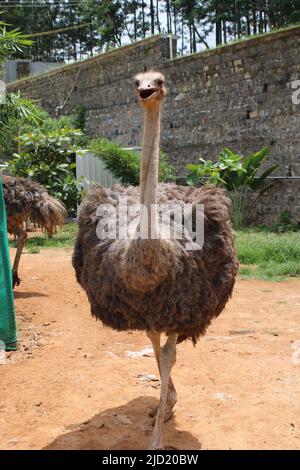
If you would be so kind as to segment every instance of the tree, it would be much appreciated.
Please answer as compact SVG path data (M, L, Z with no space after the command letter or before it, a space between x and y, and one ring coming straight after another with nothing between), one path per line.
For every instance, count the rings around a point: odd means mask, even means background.
M133 41L161 32L180 34L182 54L187 48L191 52L199 51L199 46L209 47L207 39L210 32L215 31L216 45L226 44L229 40L235 40L247 35L262 33L300 21L300 0L86 0L61 2L57 0L39 0L39 9L34 1L30 7L21 3L5 10L6 21L28 34L36 33L36 39L33 45L27 49L26 55L34 60L60 61L65 60L77 60L120 45L129 39Z
M21 97L19 93L7 93L3 102L0 106L0 152L3 151L11 133L13 132L15 137L17 130L17 123L24 122L36 123L38 119L38 111L36 106L30 101ZM7 30L8 25L2 21L0 21L0 65L9 57L17 53L21 53L24 46L32 45L32 41L28 40L27 36L22 34L18 29Z

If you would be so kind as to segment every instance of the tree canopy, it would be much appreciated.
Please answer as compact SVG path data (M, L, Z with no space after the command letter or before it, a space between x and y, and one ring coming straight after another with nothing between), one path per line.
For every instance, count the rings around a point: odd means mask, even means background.
M36 60L49 61L75 60L87 57L99 52L158 33L173 33L178 35L181 53L195 52L201 48L212 46L212 35L215 35L215 44L220 45L242 37L266 32L276 28L281 28L300 21L300 0L127 0L67 0L63 1L51 0L36 0L32 2L25 1L9 1L3 6L2 19L27 34L34 35L34 44L26 50L26 57ZM14 51L14 55L18 55L19 51Z

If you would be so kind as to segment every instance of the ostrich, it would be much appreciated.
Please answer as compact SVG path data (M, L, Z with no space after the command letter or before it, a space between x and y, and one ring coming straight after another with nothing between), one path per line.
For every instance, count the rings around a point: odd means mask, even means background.
M14 234L18 239L16 256L15 257L12 271L13 283L13 287L20 284L20 279L18 275L18 268L23 248L27 238L27 233L24 229L24 223L29 219L43 229L51 236L56 232L56 227L63 224L66 213L64 205L57 199L49 195L46 189L40 184L21 177L2 176L4 197L7 215L7 229L10 234Z
M161 379L160 402L151 415L156 417L149 449L163 449L163 423L170 418L177 399L176 392L170 373L176 358L176 344L190 338L194 344L205 331L212 319L220 314L232 293L238 267L230 219L230 201L222 189L212 187L192 188L168 184L158 184L158 173L161 105L166 92L164 76L158 72L151 71L135 76L136 95L144 110L144 128L140 178L140 188L116 186L109 190L95 184L86 196L78 218L79 228L73 255L73 263L76 273L77 280L86 291L91 307L91 313L105 325L119 331L134 330L144 330L151 340ZM198 203L204 205L204 243L201 249L186 250L186 241L193 243L186 231L181 239L167 239L162 236L158 217L145 219L142 212L135 232L147 226L149 238L136 236L127 239L98 237L96 231L104 216L97 208L107 204L118 207L119 196L128 197L128 207L138 203L142 204L148 215L152 205L163 203L176 210L178 205L191 204L194 209ZM160 349L161 333L167 334L167 342Z

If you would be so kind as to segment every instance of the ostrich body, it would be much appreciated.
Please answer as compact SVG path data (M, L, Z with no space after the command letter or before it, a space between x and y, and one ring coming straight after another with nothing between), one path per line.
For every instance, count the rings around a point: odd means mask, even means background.
M66 211L64 205L57 199L49 195L47 191L43 186L36 182L20 177L2 176L3 189L7 215L7 229L9 233L14 235L18 238L17 249L12 271L13 281L13 286L20 284L20 279L18 275L18 268L23 248L26 242L27 237L27 233L24 229L24 223L29 219L45 231L51 236L56 232L56 227L62 225L66 215Z
M162 427L164 422L172 416L172 409L176 402L176 393L170 374L176 355L176 343L189 338L194 342L203 334L213 318L219 315L232 293L238 266L233 243L233 236L230 219L230 201L223 190L211 187L191 188L168 184L158 184L160 121L161 104L165 93L164 77L159 72L150 72L136 76L136 91L145 113L143 145L141 160L140 188L131 187L127 188L116 185L109 191L96 184L89 192L79 214L79 229L73 256L73 263L78 281L87 293L91 306L91 313L105 325L120 331L133 330L144 330L152 342L161 378L161 393L159 405L155 411L156 419L149 449L163 449ZM95 231L101 217L96 210L100 204L111 204L118 207L119 197L127 195L129 207L139 202L149 209L153 204L164 203L174 210L181 204L204 204L204 246L197 250L186 250L186 242L193 242L185 231L181 239L164 239L161 235L158 218L148 220L148 232L158 236L146 239L99 239ZM160 335L165 332L168 336L166 344L160 350Z

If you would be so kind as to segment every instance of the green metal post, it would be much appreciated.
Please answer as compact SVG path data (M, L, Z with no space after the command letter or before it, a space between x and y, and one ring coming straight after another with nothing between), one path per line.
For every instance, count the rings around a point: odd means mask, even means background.
M9 248L7 235L6 214L2 185L2 178L0 175L0 342L4 343L6 350L13 350L17 349L17 335L14 308L14 302L12 282L11 268L9 254Z

